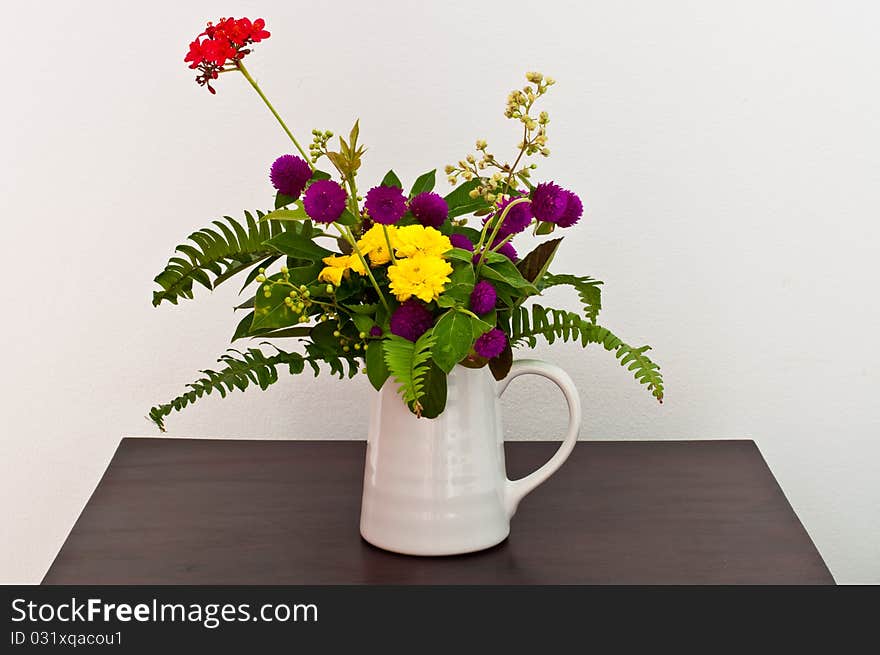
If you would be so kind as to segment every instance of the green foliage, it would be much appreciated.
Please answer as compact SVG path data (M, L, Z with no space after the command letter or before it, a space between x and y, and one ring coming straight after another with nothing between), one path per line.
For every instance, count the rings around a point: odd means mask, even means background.
M474 341L474 337L471 317L453 309L443 314L433 327L432 332L435 341L432 351L433 360L441 370L448 373L467 355Z
M256 211L256 220L251 212L245 212L245 224L226 216L223 221L213 221L214 227L204 228L191 234L186 242L177 246L174 253L181 253L172 257L164 269L154 280L162 289L153 293L153 305L158 306L163 300L176 304L180 298L191 299L193 295L193 283L197 282L208 289L212 289L227 279L273 255L273 249L265 245L266 241L285 232L283 225L277 221L260 222L265 213Z
M380 390L389 376L390 372L385 361L384 352L384 340L381 339L369 342L365 357L368 378L371 384L377 391Z
M190 390L166 403L152 408L149 413L149 417L164 433L165 429L164 420L174 410L179 411L203 397L216 391L223 397L237 389L243 391L251 385L258 385L263 391L278 380L278 367L287 366L290 374L301 374L307 362L318 374L318 360L310 356L279 350L273 355L267 355L258 349L249 349L244 352L232 350L221 356L218 361L224 366L218 370L203 370L203 377L188 385ZM357 361L348 358L350 378L358 371ZM345 372L337 361L331 364L332 371L343 377Z
M417 178L410 191L409 196L410 198L420 193L432 191L435 185L436 169L435 169L421 175Z
M393 170L389 170L384 177L381 182L381 186L403 188L402 183L399 178Z
M305 211L304 207L300 204L293 209L281 208L277 208L261 218L264 221L268 220L289 221L293 221L308 220L308 215Z
M481 197L474 199L470 198L469 193L477 187L480 183L480 179L476 178L458 186L445 196L449 211L448 218L453 218L464 215L471 214L477 211L488 207L487 202Z
M324 248L313 241L314 233L289 229L274 236L266 241L266 245L272 249L290 257L305 259L312 262L320 262L323 258L336 254ZM308 223L303 223L303 227L308 227Z
M443 293L437 301L439 307L450 307L454 306L467 307L475 284L475 276L473 268L469 260L467 262L457 261L453 264L453 271L450 277L450 281L445 286Z
M526 280L514 264L504 256L502 261L498 261L484 265L480 270L480 277L506 284L519 291L523 297L537 294L538 290L532 283Z
M421 418L435 418L441 414L445 408L447 397L447 375L433 360L429 360L429 367L424 379L425 394L421 400Z
M423 406L420 400L425 396L425 378L430 368L431 349L435 339L431 331L424 333L415 343L395 335L391 335L384 340L384 354L386 363L391 375L400 386L399 392L403 400L417 416L421 415Z
M651 348L644 346L637 348L629 346L607 329L584 319L576 313L545 307L535 304L530 309L521 307L514 308L510 318L510 340L514 348L526 344L534 348L538 336L543 337L551 345L558 339L565 341L579 341L584 348L591 343L601 343L606 350L613 351L621 364L634 373L635 378L646 387L658 401L662 402L664 391L662 375L658 366L644 354Z
M366 150L364 146L358 145L359 131L359 120L357 120L350 132L348 142L340 135L339 140L340 147L338 152L328 151L324 153L345 179L353 179L362 162L362 157ZM312 179L329 179L329 175L327 178L317 178L317 170Z
M543 290L555 286L565 285L573 287L577 292L584 309L584 313L591 322L595 323L601 308L601 288L602 282L587 276L578 276L566 274L544 274L539 283L539 288Z

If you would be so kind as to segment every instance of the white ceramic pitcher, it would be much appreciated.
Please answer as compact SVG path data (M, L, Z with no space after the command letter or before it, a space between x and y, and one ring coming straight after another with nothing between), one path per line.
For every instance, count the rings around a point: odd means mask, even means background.
M368 438L360 530L365 540L380 548L410 555L449 555L481 550L500 543L509 535L509 522L522 498L553 474L569 456L575 444L581 420L580 398L570 377L557 366L537 360L515 361L507 378L496 383L487 367L474 369L456 366L448 377L447 407L437 419L415 418L402 401L391 378L373 399ZM554 456L534 473L512 482L506 476L499 397L514 378L526 374L536 374L552 380L563 392L569 408L568 432Z

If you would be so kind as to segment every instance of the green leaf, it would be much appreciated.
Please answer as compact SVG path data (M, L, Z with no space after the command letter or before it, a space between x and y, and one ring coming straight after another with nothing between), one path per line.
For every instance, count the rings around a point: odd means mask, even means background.
M290 287L282 284L271 284L268 297L263 290L265 284L257 292L255 298L255 305L251 330L287 327L298 323L299 315L293 312L284 301L290 292ZM277 280L281 279L281 275L277 274L268 279Z
M475 178L461 184L444 197L451 213L460 207L467 205L474 204L475 200L468 195L471 191L481 184L479 179ZM480 199L482 205L485 206L486 202Z
M445 285L444 290L437 301L440 306L452 306L446 303L458 304L463 307L467 307L475 284L475 276L473 267L470 262L463 262L457 261L453 266L453 271L450 276L450 281Z
M375 326L375 322L371 316L364 314L360 314L356 313L351 317L354 324L358 331L368 334L370 333L371 328Z
M541 236L550 234L555 230L556 224L549 222L541 222L536 229L535 234Z
M381 186L392 187L397 187L403 189L402 183L398 177L393 170L389 170L382 180L380 184Z
M352 213L349 209L345 209L340 216L335 222L341 225L348 226L353 226L357 224L358 220Z
M267 214L260 219L262 221L272 220L285 221L299 221L306 220L309 218L301 204L292 209L277 209Z
M558 309L548 308L535 304L530 308L516 307L511 313L509 340L512 347L527 345L534 347L537 341L536 337L543 337L549 344L553 344L556 340L580 342L583 348L592 343L601 344L606 350L614 352L621 365L625 367L633 373L637 381L644 385L660 403L664 397L664 381L658 365L649 359L645 353L651 348L646 346L636 348L628 345L605 328L584 319L576 313Z
M365 358L368 378L371 384L377 391L381 389L388 377L390 373L384 358L384 340L379 340L370 341L365 354Z
M434 345L432 349L432 357L435 363L446 373L450 372L458 362L462 360L468 353L473 343L473 329L471 323L472 317L454 310L449 310L441 316L433 328Z
M255 312L251 311L244 316L238 324L230 341L234 341L249 336L253 318Z
M540 244L517 264L518 269L526 280L533 283L543 277L552 261L563 238L558 238Z
M319 262L315 262L308 265L293 267L288 270L288 275L291 282L298 285L308 285L314 283L317 279L318 275L323 268L323 264Z
M465 215L473 214L486 207L486 202L481 199L473 200L469 203L456 206L454 209L449 209L448 218L456 218Z
M473 260L474 253L464 249L458 248L453 248L443 253L443 257L447 259L452 259L469 263Z
M435 418L441 414L445 408L447 399L447 375L435 362L429 361L430 367L425 375L424 382L425 395L421 401L422 406L421 417L430 419Z
M505 258L505 261L484 265L481 270L481 277L502 282L529 295L537 294L538 290L532 283L525 279L515 265Z
M357 143L359 136L359 119L356 120L350 132L349 141L351 148L356 148Z
M384 341L384 352L385 360L391 375L399 385L399 392L403 400L417 416L421 416L423 406L421 400L425 394L425 377L430 367L429 361L434 340L432 331L427 331L414 343L396 335L390 335Z
M358 314L362 314L371 315L375 314L379 307L379 303L369 303L371 304L351 305L343 305L346 309L353 313Z
M305 259L314 262L320 262L323 258L336 254L320 246L310 239L301 236L291 231L287 231L268 239L265 243L272 248L288 256Z
M218 371L210 370L201 371L202 377L189 385L187 391L166 403L153 407L149 412L149 417L164 433L166 417L173 411L179 411L203 397L216 391L223 397L237 389L243 391L252 385L258 385L263 391L278 380L278 368L285 365L289 373L293 375L302 373L307 362L313 369L318 369L318 362L323 360L293 352L287 352L277 349L275 354L267 355L258 349L248 349L245 353L232 350L220 357L218 361L223 365ZM334 361L328 361L332 372L341 370L341 363L337 357ZM346 357L350 371L357 371L357 361L352 357Z
M578 276L563 274L559 275L545 274L538 280L538 285L541 290L555 286L567 285L575 289L583 306L585 315L591 322L595 322L601 309L601 288L602 282L587 276Z
M329 173L319 170L315 169L310 179L313 181L318 180L327 180L331 179L331 175Z
M279 191L276 194L274 205L274 209L280 209L285 207L295 202L297 198L284 194Z
M410 198L420 193L432 191L435 185L436 169L435 169L419 176L416 180L409 194Z
M274 251L263 242L284 232L283 223L276 221L258 222L250 212L245 212L246 225L226 216L223 221L214 221L212 228L204 228L190 235L187 242L178 245L163 271L153 279L162 289L153 293L153 305L157 306L166 300L176 305L180 298L192 299L193 295L193 283L197 282L209 290L217 287L220 283L272 256ZM264 214L258 211L256 215L259 220Z

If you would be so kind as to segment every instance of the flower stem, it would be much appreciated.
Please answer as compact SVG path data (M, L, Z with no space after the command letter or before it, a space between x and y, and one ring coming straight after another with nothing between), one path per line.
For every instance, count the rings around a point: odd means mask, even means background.
M244 65L241 59L237 59L236 65L239 70L254 89L272 113L291 140L299 152L309 165L313 171L315 166L311 163L311 158L307 155L281 117L250 74Z
M518 204L531 201L526 196L512 201L505 207L496 223L488 241L486 249L480 250L480 258L477 265L476 274L478 277L484 262L487 250L492 246L499 230L511 209ZM486 235L484 230L478 247L482 248L483 242L482 236Z
M373 275L368 262L360 250L354 237L349 228L346 227L345 230L337 224L336 226L341 235L349 243L361 262L369 279L377 293L381 302L386 310L390 313L390 309L388 304L382 291Z
M385 238L386 244L388 248L391 261L396 264L397 261L395 256L393 246L392 248L390 237L388 231L387 226L383 224L382 227Z

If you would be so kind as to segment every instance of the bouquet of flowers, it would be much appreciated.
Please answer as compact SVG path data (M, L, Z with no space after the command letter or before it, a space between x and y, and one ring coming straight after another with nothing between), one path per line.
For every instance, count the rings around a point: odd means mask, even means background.
M277 380L280 366L297 375L309 367L317 376L324 366L340 378L364 373L377 390L390 378L415 416L434 418L444 411L447 375L455 366L488 367L496 379L503 379L511 367L514 347L535 346L537 339L603 344L661 402L664 384L658 366L647 357L648 346L631 347L597 323L602 282L587 276L549 271L564 232L581 221L584 206L577 194L552 182L533 182L534 157L547 157L549 114L536 108L555 80L534 71L526 75L527 84L510 92L504 115L519 125L521 137L511 162L496 157L485 140L477 139L474 152L444 169L452 190L443 196L435 191L435 169L418 176L408 190L393 170L361 196L357 177L364 153L358 122L334 143L332 132L314 128L307 153L243 64L253 45L270 37L263 20L224 18L206 28L191 44L185 59L198 74L195 80L214 94L213 83L225 73L241 74L275 116L298 154L283 154L272 163L268 176L276 192L272 211L245 212L243 221L227 217L191 234L157 277L153 305L192 298L195 283L211 289L239 274L245 275L241 291L249 297L235 309L244 312L231 340L259 339L261 347L229 351L221 357L219 370L208 370L179 397L151 409L149 416L163 430L166 416L215 391L222 395L255 384L264 390ZM578 313L525 302L559 284L574 288L584 309ZM526 255L517 252L527 234L538 243ZM300 350L279 348L277 340L299 341Z

